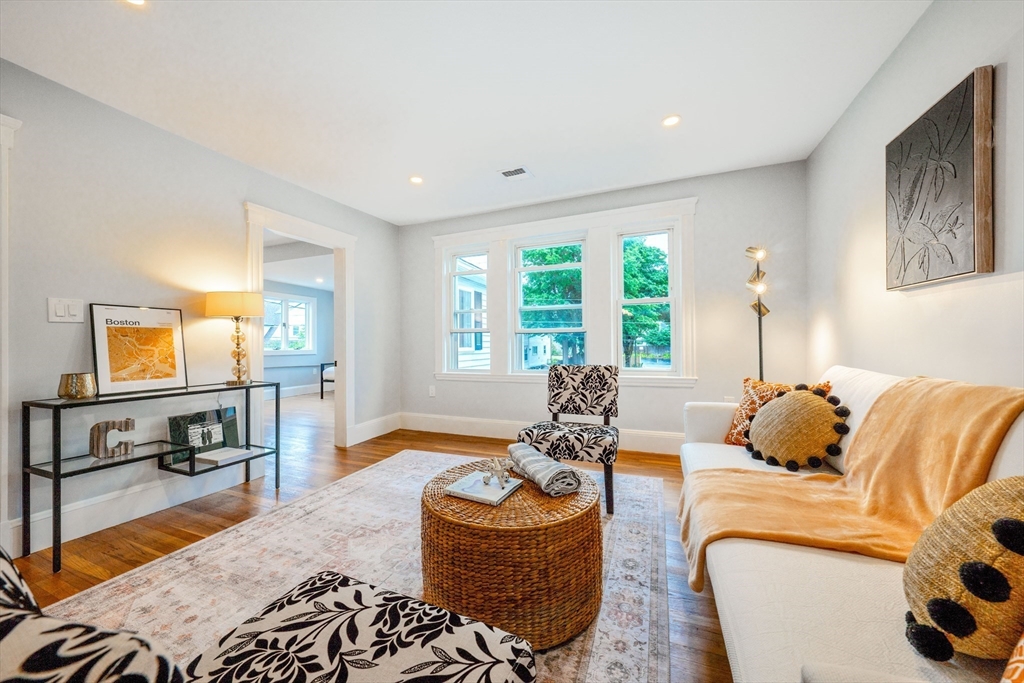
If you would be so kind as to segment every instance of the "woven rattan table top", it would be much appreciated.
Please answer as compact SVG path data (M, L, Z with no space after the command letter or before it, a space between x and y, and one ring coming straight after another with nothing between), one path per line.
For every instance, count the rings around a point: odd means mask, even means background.
M560 497L552 497L542 492L539 486L525 478L521 487L498 506L493 506L448 495L444 491L445 487L472 472L485 469L486 460L480 460L445 470L429 481L423 490L422 503L424 512L445 518L450 523L487 528L535 528L560 524L571 520L583 514L594 505L598 505L600 496L597 484L589 474L580 470L581 486L578 492Z

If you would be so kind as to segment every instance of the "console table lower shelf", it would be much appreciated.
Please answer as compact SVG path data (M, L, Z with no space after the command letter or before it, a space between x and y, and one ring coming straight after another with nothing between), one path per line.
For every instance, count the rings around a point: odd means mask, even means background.
M22 402L22 555L31 553L31 476L38 476L51 480L52 566L55 573L61 571L61 486L64 479L149 460L156 460L158 469L180 475L192 477L243 464L246 482L250 481L250 462L256 459L274 455L275 488L280 489L280 458L277 448L250 443L252 409L250 392L265 389L274 391L275 410L274 423L274 443L280 442L280 384L271 382L253 382L245 385L214 384L193 386L161 392L141 392L78 400L60 399L46 399ZM244 391L244 415L245 439L240 447L251 452L248 456L225 464L210 464L197 459L196 447L160 439L135 445L131 454L106 458L84 455L67 458L61 456L61 414L66 410L111 404L220 393L233 391ZM31 412L33 408L46 410L51 416L51 461L31 464Z

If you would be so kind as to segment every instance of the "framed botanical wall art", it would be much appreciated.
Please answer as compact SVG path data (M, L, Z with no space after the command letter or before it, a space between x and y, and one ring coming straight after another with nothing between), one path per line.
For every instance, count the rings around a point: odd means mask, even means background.
M886 288L892 290L981 273L992 272L994 267L992 224L992 104L993 66L978 68L886 146Z
M187 387L187 378L183 340L181 310L174 309L96 304L90 304L95 368L99 395Z

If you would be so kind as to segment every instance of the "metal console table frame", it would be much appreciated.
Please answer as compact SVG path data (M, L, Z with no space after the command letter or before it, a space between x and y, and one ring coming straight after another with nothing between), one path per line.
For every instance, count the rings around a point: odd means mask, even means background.
M22 555L31 553L31 475L51 479L52 507L52 566L55 573L61 571L61 483L62 479L157 458L158 469L191 477L244 463L246 483L250 480L250 460L275 455L275 489L280 489L280 383L259 381L244 385L213 384L192 386L176 389L108 395L85 399L48 399L24 401L22 407ZM184 397L244 390L245 448L254 451L249 457L224 465L210 465L196 462L195 448L187 444L178 444L163 440L136 444L134 454L100 460L86 454L62 460L61 435L61 418L63 411L122 403ZM251 435L251 393L252 389L273 389L275 393L275 415L274 448L254 444ZM51 411L52 457L50 462L31 464L30 412L33 408ZM188 454L187 460L175 464L173 455Z

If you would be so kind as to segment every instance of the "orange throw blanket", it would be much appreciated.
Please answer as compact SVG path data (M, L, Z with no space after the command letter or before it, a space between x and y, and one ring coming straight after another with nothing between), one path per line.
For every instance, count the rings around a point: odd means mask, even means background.
M757 539L851 552L903 563L921 533L944 509L985 481L1000 444L1017 417L1024 411L1024 389L974 385L958 382L919 377L900 381L882 394L870 410L846 453L846 475L811 474L806 476L736 469L701 470L685 478L679 509L681 537L689 565L689 586L696 592L703 590L706 545L726 537Z

